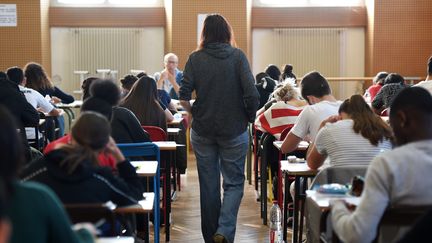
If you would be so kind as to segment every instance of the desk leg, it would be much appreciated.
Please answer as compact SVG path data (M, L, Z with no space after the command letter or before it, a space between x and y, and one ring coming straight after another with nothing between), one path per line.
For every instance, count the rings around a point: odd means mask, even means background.
M288 219L288 202L289 196L288 196L290 192L289 191L289 183L288 174L287 176L284 172L283 174L284 178L284 184L283 203L283 241L286 242L287 237Z
M166 176L166 183L165 198L166 202L165 217L165 224L166 242L170 241L170 229L171 201L171 182L172 184L171 177L171 158L167 158L166 161L166 172L165 170Z
M298 212L299 208L299 202L300 184L300 178L299 176L295 176L295 190L293 210L293 232L292 241L293 243L297 243L298 241L298 226L299 228L298 222L299 216Z
M305 206L305 202L306 198L305 191L307 187L307 183L308 179L305 177L302 184L302 197L300 213L300 217L299 234L299 242L301 242L302 241L303 229L304 214Z
M260 175L261 183L260 181L261 189L261 196L260 194L261 200L261 208L263 223L263 225L267 225L267 165L266 161L267 159L262 156L261 159L261 166Z
M158 161L158 166L156 175L154 178L154 191L155 195L154 204L154 208L155 208L153 216L154 216L154 242L159 243L160 222L160 192L160 161Z

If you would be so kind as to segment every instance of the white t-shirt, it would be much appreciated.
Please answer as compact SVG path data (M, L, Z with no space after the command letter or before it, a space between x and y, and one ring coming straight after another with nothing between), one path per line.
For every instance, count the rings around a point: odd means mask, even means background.
M368 168L365 178L365 183L360 203L353 212L347 209L345 205L342 201L338 201L334 202L331 212L331 216L333 228L339 237L343 242L362 243L370 242L375 238L377 231L377 227L383 214L388 206L407 205L432 205L432 180L428 179L432 170L432 140L422 140L424 141L413 142L383 153L374 158ZM380 242L394 242L395 238L400 237L405 228L393 228L387 229L385 228L381 230Z
M27 101L27 102L31 104L35 109L40 108L43 112L48 113L55 108L54 107L49 101L48 101L38 92L36 90L19 85L19 87L20 91L24 94ZM34 139L35 137L35 129L30 127L25 127L27 139Z
M422 87L426 89L432 94L432 80L426 80L428 81L424 80L426 81L422 81L414 85L414 86L418 87Z
M308 134L313 142L314 141L318 131L320 125L322 121L330 116L338 114L338 109L342 102L338 101L333 102L324 100L320 102L313 105L307 106L305 108L300 114L297 119L295 124L291 131L295 135L303 140Z
M376 146L371 144L369 140L353 130L354 121L350 119L345 119L332 124L328 124L319 131L315 140L315 144L318 152L323 155L328 155L330 166L339 166L362 165L369 165L373 158L380 153L391 149L392 146L389 140L382 141Z

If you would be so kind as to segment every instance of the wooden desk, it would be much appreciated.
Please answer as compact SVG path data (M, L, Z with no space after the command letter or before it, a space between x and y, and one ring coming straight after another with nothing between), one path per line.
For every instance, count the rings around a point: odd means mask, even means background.
M284 194L283 217L283 238L286 242L287 230L288 208L288 202L290 190L289 189L289 184L288 177L292 176L296 179L294 180L295 186L295 193L293 201L294 205L293 226L293 231L292 242L296 243L301 242L303 227L303 218L304 206L305 192L307 185L307 178L314 177L318 172L318 170L313 170L308 167L306 163L290 163L286 160L281 160L281 171L284 176ZM300 186L301 181L299 179L303 178L302 189ZM302 205L298 204L302 198ZM299 211L300 205L301 207L301 211L299 216ZM298 223L300 218L300 224Z
M75 114L73 110L73 108L81 108L83 101L81 100L75 100L75 101L69 104L65 104L61 103L56 104L56 107L59 108L63 109L66 115L67 115L69 128L70 129L72 123L75 118Z
M309 146L309 142L305 141L301 141L298 146L296 150L303 151L307 150ZM273 144L279 151L281 151L281 147L283 143L283 141L274 141Z
M123 237L120 236L116 237L100 237L96 239L95 243L134 243L135 241L133 237Z
M178 118L174 118L174 120L170 122L167 122L167 125L173 127L173 126L177 126L185 119L182 117Z
M154 196L155 198L154 192L144 192L143 195L144 199L139 201L138 204L123 207L119 207L115 209L114 210L115 213L149 213L153 211L154 201Z
M168 136L177 135L178 135L181 130L180 128L167 128L167 132Z

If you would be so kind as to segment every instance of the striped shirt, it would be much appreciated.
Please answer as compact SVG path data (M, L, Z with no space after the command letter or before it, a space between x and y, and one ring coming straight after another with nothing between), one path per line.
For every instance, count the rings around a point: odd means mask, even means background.
M330 160L330 166L368 165L375 156L384 151L392 149L390 141L386 140L381 142L376 146L372 145L369 140L365 138L360 134L353 131L353 120L349 119L345 119L332 124L328 124L319 131L316 138L315 143L318 153L328 156Z

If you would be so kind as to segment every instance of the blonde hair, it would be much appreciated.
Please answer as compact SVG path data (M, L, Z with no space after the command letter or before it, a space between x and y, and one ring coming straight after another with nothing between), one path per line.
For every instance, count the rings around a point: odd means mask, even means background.
M289 101L293 99L298 99L299 95L297 91L293 85L289 82L285 82L275 89L272 95L277 101Z

